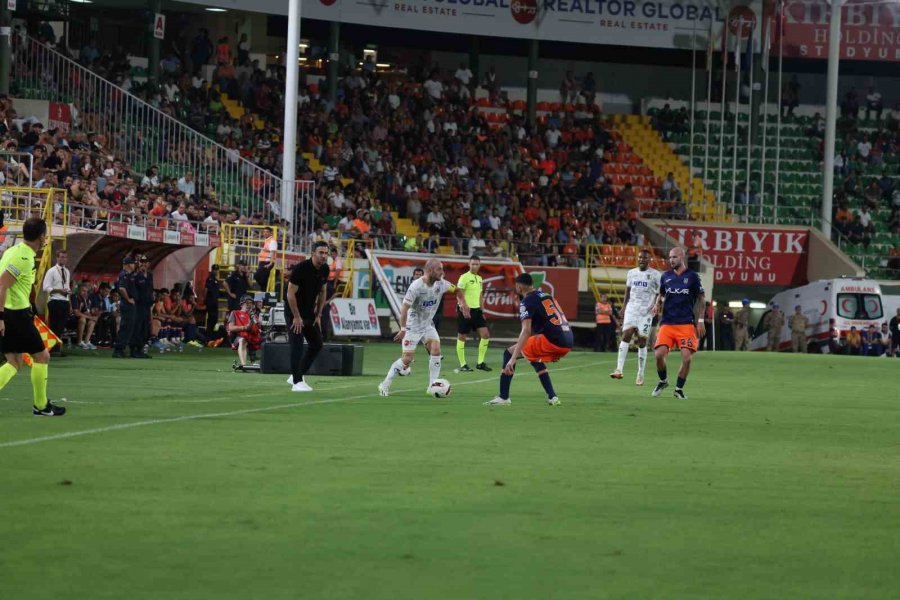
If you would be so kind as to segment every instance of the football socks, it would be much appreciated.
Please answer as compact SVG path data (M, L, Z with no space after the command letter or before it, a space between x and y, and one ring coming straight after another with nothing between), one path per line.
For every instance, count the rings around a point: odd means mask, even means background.
M531 364L537 374L544 389L550 399L556 397L556 394L553 388L551 380L545 364L542 362L531 362Z
M500 380L500 390L499 397L503 399L508 399L510 387L511 385L512 375L508 375L501 373ZM503 361L503 368L505 368L512 355L508 350L504 350Z
M17 372L17 369L13 367L10 363L6 363L0 367L0 390L14 377Z
M429 356L429 375L430 379L429 383L433 382L439 378L441 369L442 356L438 355L439 356Z
M483 338L479 340L478 356L478 360L477 364L481 364L485 362L485 358L488 350L489 343L489 339Z
M640 348L639 346L638 353L638 373L641 377L644 375L647 357L648 351L647 347Z
M399 372L406 368L404 363L403 363L402 359L397 359L389 368L385 381L389 383L399 374Z
M456 349L457 355L459 362L460 367L466 365L465 352L465 342L457 339L456 345Z
M629 342L621 341L619 345L616 370L622 372L626 361L629 348Z
M33 362L31 369L31 380L33 389L34 401L34 406L39 409L44 409L47 405L48 400L47 396L48 364Z

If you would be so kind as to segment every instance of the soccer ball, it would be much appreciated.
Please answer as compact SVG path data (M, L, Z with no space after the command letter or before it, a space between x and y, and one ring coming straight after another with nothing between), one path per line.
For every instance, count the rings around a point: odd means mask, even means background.
M406 367L401 369L397 370L397 374L400 376L407 376L411 374L411 367Z
M445 379L438 379L430 384L429 390L432 395L437 398L444 398L450 396L451 392L451 385L449 381Z

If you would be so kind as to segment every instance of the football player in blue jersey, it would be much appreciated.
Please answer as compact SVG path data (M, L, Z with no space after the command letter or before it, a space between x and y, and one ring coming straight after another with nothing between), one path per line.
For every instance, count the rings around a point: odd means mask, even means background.
M516 362L519 356L524 356L530 363L536 372L547 395L549 406L555 406L560 404L545 364L558 361L570 352L574 344L573 334L565 316L552 295L535 288L531 274L523 273L516 277L516 291L521 296L520 309L521 331L516 343L504 352L503 368L500 380L500 394L486 404L493 406L502 406L510 404L509 392Z

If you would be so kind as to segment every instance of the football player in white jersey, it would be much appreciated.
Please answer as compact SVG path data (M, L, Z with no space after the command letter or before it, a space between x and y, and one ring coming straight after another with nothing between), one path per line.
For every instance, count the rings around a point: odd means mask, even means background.
M643 385L647 354L647 343L654 317L657 311L657 299L660 288L660 272L649 267L651 256L649 251L645 249L640 251L638 258L638 268L629 270L626 281L626 292L622 312L624 316L622 330L622 339L619 346L616 370L609 375L614 379L622 379L624 366L632 338L636 334L638 338L638 370L635 385Z
M429 392L431 383L439 378L442 360L439 336L433 324L433 318L445 293L457 291L455 286L443 279L443 267L438 259L433 258L427 261L424 268L424 275L411 283L402 301L400 319L400 330L393 340L401 342L401 357L391 365L384 380L378 386L381 396L388 396L393 379L399 375L409 374L409 368L414 359L414 352L420 341L424 344L429 354L429 386L425 392ZM463 300L457 297L464 315L468 318L468 308Z

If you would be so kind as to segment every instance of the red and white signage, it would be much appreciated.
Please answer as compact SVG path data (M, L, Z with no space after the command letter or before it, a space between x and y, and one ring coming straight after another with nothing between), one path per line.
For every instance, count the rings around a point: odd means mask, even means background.
M663 225L659 228L687 248L699 247L703 257L715 266L715 283L720 284L799 285L806 284L807 259L809 232L805 229L769 229L761 227L737 227L698 225L686 225L668 226Z
M58 129L63 133L69 133L72 121L71 114L71 108L69 104L54 102L49 102L48 109L48 126L49 130Z
M151 228L121 223L108 223L107 228L107 235L135 240L174 245L193 246L203 246L216 247L220 245L220 236L215 234L197 234L186 231L181 232L156 228Z
M900 3L894 1L872 2L865 0L845 0L842 10L840 59L845 60L859 60L900 62ZM826 59L828 55L829 24L831 11L830 3L825 0L788 0L785 5L784 24L784 56ZM778 5L766 3L766 13L774 15ZM779 46L777 38L773 43L773 53L777 55ZM779 28L775 26L776 37Z
M525 270L520 263L506 260L482 258L479 274L483 279L484 302L482 307L487 318L518 319L519 299L515 290L515 277ZM395 313L399 314L400 303L413 278L414 268L423 267L427 260L436 255L376 251L369 253L375 267L375 272ZM538 287L554 295L562 311L574 317L578 306L578 269L529 267L527 271L532 274ZM442 261L445 280L455 284L461 275L468 271L468 257L458 257L436 256ZM445 317L454 317L456 313L456 302L448 299L444 302L443 313Z
M381 335L381 331L374 300L370 299L360 299L338 298L330 302L330 317L335 336L372 336L377 337Z
M164 14L159 13L155 13L154 20L154 38L162 40L165 38L165 30L166 18Z

